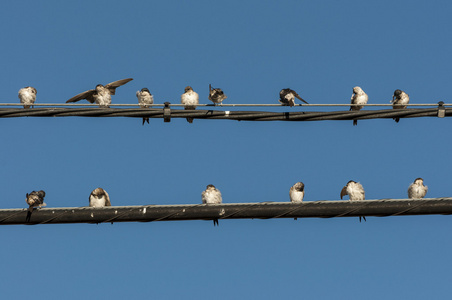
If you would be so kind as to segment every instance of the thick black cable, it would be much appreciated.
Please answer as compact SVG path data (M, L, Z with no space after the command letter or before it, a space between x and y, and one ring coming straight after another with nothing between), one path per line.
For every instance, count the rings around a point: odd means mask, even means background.
M392 199L353 201L312 201L295 204L287 202L278 202L215 204L176 205L117 206L101 208L80 207L64 208L48 208L34 209L29 222L26 222L28 208L18 209L0 209L0 225L37 224L91 223L136 222L144 222L190 220L239 219L305 218L322 218L372 216L380 217L410 215L447 215L452 214L452 198L430 198L421 200L401 199Z
M78 108L41 107L32 109L14 108L0 108L0 118L29 117L112 117L151 118L176 118L213 119L222 119L242 121L310 121L343 120L385 119L400 118L437 117L439 116L452 117L452 108L445 107L435 108L420 108L369 110L353 111L333 111L317 112L292 110L284 112L250 111L197 110L169 109L170 108L160 109L120 108Z

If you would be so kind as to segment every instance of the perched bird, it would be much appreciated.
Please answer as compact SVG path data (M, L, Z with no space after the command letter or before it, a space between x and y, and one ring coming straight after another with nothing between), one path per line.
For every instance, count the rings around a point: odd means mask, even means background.
M37 90L35 88L28 86L27 87L21 88L18 93L18 96L20 100L20 102L24 104L24 108L31 108L34 103L36 99Z
M223 99L224 101L227 97L224 93L220 88L213 88L212 89L211 84L209 84L209 94L208 99L212 101L215 104L220 104L221 106Z
M202 203L205 204L221 204L222 202L222 197L221 193L214 185L211 184L207 185L206 190L202 192ZM213 221L215 227L215 225L219 225L218 219L214 219Z
M361 200L365 200L365 192L362 185L359 183L352 180L351 180L342 188L340 196L342 200L345 195L348 195L350 200L350 201ZM361 218L363 218L365 222L366 220L365 216L359 217L359 219L361 223Z
M148 105L155 103L154 102L153 96L147 88L142 88L141 91L137 91L136 94L136 95L138 99L138 103L139 103L141 108L146 108L150 107ZM146 121L149 125L149 118L144 116L142 126Z
M351 97L351 104L359 104L357 105L367 104L368 100L368 95L359 87L357 86L353 88L353 93ZM350 111L354 110L358 111L364 107L365 106L351 106L350 109ZM353 120L353 125L357 125L357 120Z
M297 182L291 187L289 193L290 197L290 201L293 203L302 203L304 196L304 184L301 182ZM297 218L294 218L294 220L297 220Z
M302 203L304 196L304 184L301 182L297 182L291 187L289 193L290 197L290 201L293 203Z
M110 199L108 194L104 189L100 188L96 188L96 189L92 191L89 197L89 206L92 207L98 208L99 207L111 206L111 204Z
M408 191L408 197L411 199L419 199L424 198L428 190L428 187L423 184L423 179L421 178L416 178L413 183L409 186Z
M26 197L26 202L29 206L26 219L26 222L29 222L31 217L32 212L34 207L38 207L40 208L47 205L44 202L45 192L42 190L38 191L32 191L29 195L27 192Z
M409 103L409 95L402 91L398 89L397 89L394 91L393 98L391 101L392 104L393 102L393 109L404 109L406 108L408 103ZM393 119L397 122L399 122L400 118L397 117Z
M77 101L85 99L91 103L97 103L101 107L106 107L108 108L111 103L111 95L115 95L116 88L125 84L132 80L132 78L124 79L112 82L104 86L104 85L100 84L96 85L95 89L88 90L73 97L66 101L66 103L77 102Z
M282 89L280 92L280 97L279 102L284 106L289 106L291 107L295 105L295 100L294 102L295 97L307 104L309 103L307 102L298 95L295 91L288 88L286 89Z
M181 104L185 105L185 110L195 110L197 105L199 104L199 95L194 91L193 91L192 87L188 86L185 89L185 93L181 95ZM193 123L193 118L186 118L189 123Z

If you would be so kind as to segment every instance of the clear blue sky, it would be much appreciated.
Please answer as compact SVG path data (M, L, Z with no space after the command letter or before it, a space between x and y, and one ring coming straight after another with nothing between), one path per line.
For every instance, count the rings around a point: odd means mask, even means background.
M18 102L17 91L28 84L38 89L37 103L60 103L96 85L132 76L135 80L118 89L113 103L136 103L135 91L148 86L158 104L167 101L178 103L187 84L200 94L201 103L207 103L208 83L223 89L228 96L226 103L277 103L279 89L291 87L310 103L349 103L353 86L361 86L369 96L369 103L389 103L395 88L408 92L412 103L452 102L450 88L452 60L451 19L452 4L447 1L315 1L195 1L151 3L147 1L11 1L1 5L2 42L1 103ZM298 180L306 184L305 201L338 200L341 188L351 179L363 183L367 199L406 198L407 185L420 176L429 187L428 197L451 196L450 119L424 118L416 119L360 121L357 127L350 121L306 122L243 122L195 120L192 125L180 118L164 124L162 119L151 119L151 125L141 126L141 119L121 118L26 118L0 119L2 194L1 208L25 208L25 193L44 188L48 207L87 206L89 193L98 186L108 190L113 205L200 203L206 184L214 184L221 190L224 202L289 201L288 190ZM367 218L367 223L359 223L358 218L250 220L222 220L217 228L209 221L21 226L0 226L2 267L0 286L4 299L32 298L37 299L118 299L151 296L160 299L294 298L401 299L450 298L452 236L451 216ZM320 108L302 108L313 112Z

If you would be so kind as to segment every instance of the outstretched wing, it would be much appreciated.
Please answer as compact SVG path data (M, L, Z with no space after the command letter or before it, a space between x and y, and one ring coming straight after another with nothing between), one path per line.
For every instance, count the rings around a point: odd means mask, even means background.
M104 86L105 88L109 89L111 95L115 95L115 89L120 86L121 86L133 80L133 78L128 78L126 79L118 80L110 83Z
M291 91L295 97L307 104L309 104L309 103L300 97L295 91L291 90Z
M96 90L92 89L81 93L73 97L66 101L66 103L76 102L84 99L88 100L90 103L94 103L95 101L94 97L95 91Z

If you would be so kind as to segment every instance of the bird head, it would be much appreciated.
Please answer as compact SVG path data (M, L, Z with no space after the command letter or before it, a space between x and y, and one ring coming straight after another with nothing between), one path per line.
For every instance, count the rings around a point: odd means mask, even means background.
M353 93L358 94L362 92L363 91L359 86L355 86L353 89Z
M422 185L423 183L423 178L416 178L414 181L415 184L419 184Z
M297 182L294 186L294 188L298 191L304 191L304 184L301 182Z
M394 97L400 98L399 97L401 96L402 92L401 90L397 89L394 91Z
M97 189L93 190L91 194L96 197L99 197L105 194L105 191L101 188L95 188Z

